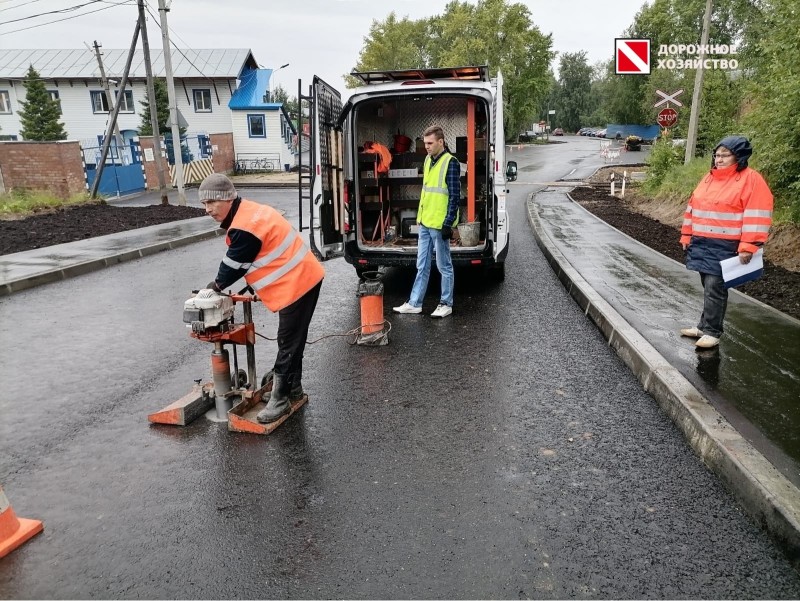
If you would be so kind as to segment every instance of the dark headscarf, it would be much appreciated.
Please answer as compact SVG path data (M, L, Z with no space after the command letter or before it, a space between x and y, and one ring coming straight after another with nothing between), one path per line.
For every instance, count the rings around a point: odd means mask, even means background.
M725 147L735 155L738 164L736 170L737 172L741 171L747 167L749 158L752 154L753 150L751 145L748 139L742 136L727 136L720 141L714 149L714 154L721 147ZM712 156L712 169L716 166Z

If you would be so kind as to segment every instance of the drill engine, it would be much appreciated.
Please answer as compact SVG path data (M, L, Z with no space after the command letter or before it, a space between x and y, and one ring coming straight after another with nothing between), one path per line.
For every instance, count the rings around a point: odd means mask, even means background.
M229 296L221 294L211 289L202 289L195 296L185 301L183 313L183 321L195 333L201 334L211 331L226 331L232 320L234 313L234 302Z

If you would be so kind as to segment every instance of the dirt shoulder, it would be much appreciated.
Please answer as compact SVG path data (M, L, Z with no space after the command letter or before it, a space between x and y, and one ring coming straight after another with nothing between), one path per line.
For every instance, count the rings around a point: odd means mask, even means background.
M636 185L626 187L625 199L610 196L609 176L612 172L617 173L617 179L621 181L622 171L643 171L644 167L606 167L593 176L590 187L577 187L570 193L574 200L611 225L649 247L679 262L684 262L684 255L679 243L681 223L685 206L683 202L671 204L650 199L639 193ZM800 319L800 229L796 226L779 226L774 228L765 247L765 268L763 277L736 289L791 316Z
M31 215L21 218L0 220L0 255L10 254L134 229L149 226L206 215L202 208L171 205L155 205L135 207L117 207L102 203L91 203Z

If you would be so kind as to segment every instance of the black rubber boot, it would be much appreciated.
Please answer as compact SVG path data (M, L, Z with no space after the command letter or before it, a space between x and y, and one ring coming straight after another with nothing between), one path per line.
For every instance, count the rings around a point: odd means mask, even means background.
M299 374L292 374L289 378L289 382L291 387L289 395L290 401L293 403L297 401L301 400L304 395L304 391L302 386L301 377Z
M287 383L286 376L275 374L270 398L265 408L257 414L256 418L259 423L270 423L276 421L291 411L291 406Z

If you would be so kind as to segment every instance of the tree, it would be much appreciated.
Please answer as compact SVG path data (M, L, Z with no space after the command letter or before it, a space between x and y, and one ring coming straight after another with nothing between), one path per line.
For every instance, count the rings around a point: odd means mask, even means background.
M428 19L413 21L407 18L399 19L392 11L384 21L373 20L369 33L361 50L355 71L394 70L413 68L422 68L432 66L429 54ZM359 79L346 77L348 87L357 87Z
M531 23L529 9L522 3L509 4L504 0L480 0L475 4L453 0L446 7L443 15L413 22L407 18L398 19L393 12L383 21L374 21L366 38L355 69L361 71L473 65L489 65L491 77L502 71L505 82L505 107L506 131L516 133L536 117L539 103L548 90L548 66L553 56L551 35L545 36ZM348 76L346 84L350 87L357 85L357 79Z
M279 84L272 90L271 95L270 102L275 103L286 104L288 101L288 92Z
M26 88L26 100L20 103L22 108L19 114L22 127L20 133L25 140L38 141L53 141L64 140L68 137L63 125L60 121L61 110L58 102L52 98L38 72L37 72L31 64L22 85Z
M559 126L569 131L576 131L580 128L581 116L585 114L589 106L592 78L592 69L588 64L585 50L574 53L565 53L561 56L559 64L559 78L555 104L556 114L556 120Z
M169 163L174 164L175 160L173 155L172 130L169 124L169 98L165 80L159 79L154 79L154 91L156 102L156 107L159 130L158 135L164 136L164 143L167 153ZM149 98L140 102L143 108L139 130L139 136L153 136L152 130ZM181 151L183 163L190 163L194 158L189 149L188 144L184 136L186 128L179 128L179 134L181 138Z
M796 35L800 27L800 14L795 0L767 0L759 26L749 36L748 45L751 51L754 73L746 88L751 101L743 120L745 132L750 134L754 150L752 164L763 173L776 196L776 208L788 208L794 222L800 223L800 141L800 93L800 46Z
M169 101L167 88L165 80L155 78L154 82L155 104L157 113L159 130L160 135L171 133L171 128L168 124L169 118ZM139 130L139 136L153 136L151 121L150 104L150 99L139 101L143 108Z

